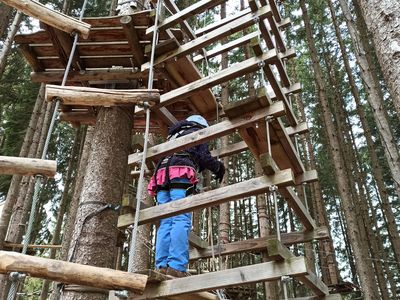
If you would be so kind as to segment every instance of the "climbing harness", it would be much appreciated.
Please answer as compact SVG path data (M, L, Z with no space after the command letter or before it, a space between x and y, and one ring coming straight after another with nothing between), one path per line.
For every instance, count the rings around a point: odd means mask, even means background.
M36 210L39 199L39 194L42 184L43 176L39 174L35 176L35 181L34 192L28 226L23 243L22 254L26 254L31 236L35 219L36 219ZM58 116L58 110L61 100L57 99L54 109L52 117L48 130L42 154L41 159L45 159L46 158L49 145L51 137L55 124L56 120ZM73 32L72 35L74 35L74 39L69 57L62 81L61 86L65 86L75 53L79 36L78 32ZM15 297L19 281L20 280L13 280L8 295L7 300L13 300ZM88 0L84 0L81 11L80 15L79 20L82 21L85 11ZM21 276L21 280L24 278Z

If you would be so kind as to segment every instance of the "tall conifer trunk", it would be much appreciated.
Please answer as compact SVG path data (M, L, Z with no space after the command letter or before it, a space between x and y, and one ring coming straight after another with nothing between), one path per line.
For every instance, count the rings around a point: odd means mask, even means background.
M372 267L370 261L365 259L368 255L359 238L359 228L356 220L354 203L352 202L349 184L346 178L345 168L336 131L335 131L329 106L326 96L326 91L321 68L319 64L315 43L312 34L310 21L306 7L305 0L300 0L300 4L306 31L306 35L311 56L314 73L316 81L318 96L323 119L325 124L331 157L332 157L338 189L343 205L343 211L346 217L348 228L348 232L350 243L352 244L355 257L356 268L360 279L362 290L366 299L378 299L378 293L376 284L372 275Z

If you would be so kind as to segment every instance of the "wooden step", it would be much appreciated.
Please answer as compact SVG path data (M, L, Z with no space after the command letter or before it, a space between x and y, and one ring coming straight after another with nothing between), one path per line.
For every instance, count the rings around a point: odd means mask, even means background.
M41 175L52 178L55 176L57 167L56 161L51 160L47 160L32 158L16 157L4 156L0 156L0 174L29 176L36 175Z
M143 275L124 272L116 270L85 265L57 260L31 256L13 252L0 251L0 273L4 274L12 272L18 272L28 274L29 276L51 280L64 283L81 285L113 290L113 289L124 290L135 292L142 292L146 286L147 280L147 276Z
M226 244L214 245L214 251L215 255L229 255L242 252L250 252L254 253L266 251L267 247L267 241L271 239L276 239L276 236L272 235L272 236L234 242ZM281 233L282 243L287 246L294 244L309 242L315 240L324 240L330 238L330 234L327 227L318 227L314 230L286 233ZM190 249L190 260L195 261L199 259L204 259L212 257L212 248L213 247L209 246L203 249Z
M225 202L237 200L242 198L267 192L271 185L275 185L280 186L293 184L294 178L290 169L275 173L273 176L263 176L213 190L194 195L168 203L141 210L139 222L140 225L183 213L220 204ZM134 215L128 213L119 217L118 222L118 227L125 227L134 223Z
M88 87L66 86L51 85L47 84L45 98L48 101L52 101L59 97L64 105L102 106L113 106L134 105L140 103L148 102L151 106L159 102L160 95L158 90L133 89L131 90L117 90L103 89Z
M180 48L176 50L164 55L159 57L154 61L154 65L156 65L182 57L188 55L197 51L215 42L233 34L234 33L253 25L255 19L265 19L267 16L273 14L268 6L262 8L255 13L245 15L229 23L217 28L210 32L205 35L199 37L180 46ZM149 69L150 65L149 63L142 64L142 71Z
M59 12L53 10L34 0L2 0L2 2L19 10L25 14L35 18L49 25L58 29L66 32L70 34L76 32L80 34L84 39L88 37L91 26L86 23L73 18Z
M277 102L270 106L251 113L248 113L232 120L226 120L219 123L192 133L181 137L175 140L166 142L148 149L147 156L147 161L153 161L178 151L197 145L204 143L211 140L228 134L234 131L238 128L248 126L251 124L268 116L276 117L281 116L284 112L284 108L282 102ZM136 164L140 162L142 158L142 152L129 155L128 160L128 164Z
M211 290L226 287L244 284L281 279L280 276L291 276L308 274L304 257L297 257L281 262L268 262L210 273L164 281L157 284L148 284L143 294L135 296L135 299L154 299L166 297L170 297L176 295L190 294L196 292ZM191 299L189 298L181 298L184 299Z

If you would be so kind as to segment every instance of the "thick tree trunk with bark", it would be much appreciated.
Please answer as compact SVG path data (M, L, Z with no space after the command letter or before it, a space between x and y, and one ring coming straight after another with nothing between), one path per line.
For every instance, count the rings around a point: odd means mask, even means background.
M372 35L377 55L383 74L394 104L398 117L400 118L400 39L400 2L397 0L354 0L360 4L367 27Z
M300 0L300 4L306 31L306 35L311 56L317 87L318 94L322 112L322 116L324 121L329 142L331 156L333 160L335 175L337 182L338 189L343 205L343 211L346 217L348 228L349 239L353 247L357 271L361 282L361 287L366 299L378 299L377 287L372 276L372 267L370 261L365 260L365 252L359 238L359 230L355 214L355 208L352 202L349 184L346 178L345 168L341 152L337 135L335 131L329 106L325 93L326 91L321 68L319 64L315 43L312 34L310 20L307 12L306 5L304 0Z
M81 198L76 219L74 232L69 253L69 261L101 267L113 268L115 259L117 236L117 222L118 214L113 208L121 202L124 187L133 118L133 109L115 107L117 108L101 108L97 118L90 156L84 181ZM62 299L73 299L98 300L108 298L104 293L75 291L71 289L66 289L63 294Z
M340 48L346 72L349 79L352 94L356 103L356 107L364 133L369 155L371 160L371 169L378 187L378 191L382 202L382 206L384 213L387 218L387 224L389 235L396 258L397 262L400 262L400 237L397 228L395 217L389 200L387 188L386 188L382 169L379 163L379 160L375 148L376 146L372 138L371 131L368 124L366 115L363 104L362 105L360 94L358 89L350 66L349 59L337 22L334 8L331 0L328 1L328 2L332 17L336 35Z
M12 16L13 12L13 8L2 3L0 3L0 39L1 41L3 37L9 26L10 20Z
M357 61L360 67L360 74L364 82L365 88L368 94L367 100L372 108L372 112L377 126L377 128L382 140L385 156L391 172L395 186L397 194L400 198L400 157L388 118L388 116L384 104L383 95L379 85L378 76L372 72L372 61L368 59L366 46L364 42L357 33L356 26L354 22L347 3L345 0L339 0L343 12L345 17L351 38L353 43Z

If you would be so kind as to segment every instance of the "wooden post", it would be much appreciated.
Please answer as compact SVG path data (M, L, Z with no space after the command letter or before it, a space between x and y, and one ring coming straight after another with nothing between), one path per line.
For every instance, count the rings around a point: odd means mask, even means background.
M42 4L36 1L32 0L1 0L4 4L11 6L32 17L36 18L45 23L51 26L61 30L69 33L78 32L82 37L86 39L88 37L91 25L78 20L56 11L51 10Z
M4 174L13 175L17 174L19 175L28 176L40 174L49 177L54 177L56 173L56 167L57 169L56 161L30 158L0 156L0 174Z
M18 272L27 274L33 277L43 278L70 284L75 284L94 287L105 289L113 289L134 291L139 293L143 291L147 282L147 275L134 274L106 268L102 268L79 264L31 256L13 252L0 251L0 273Z

